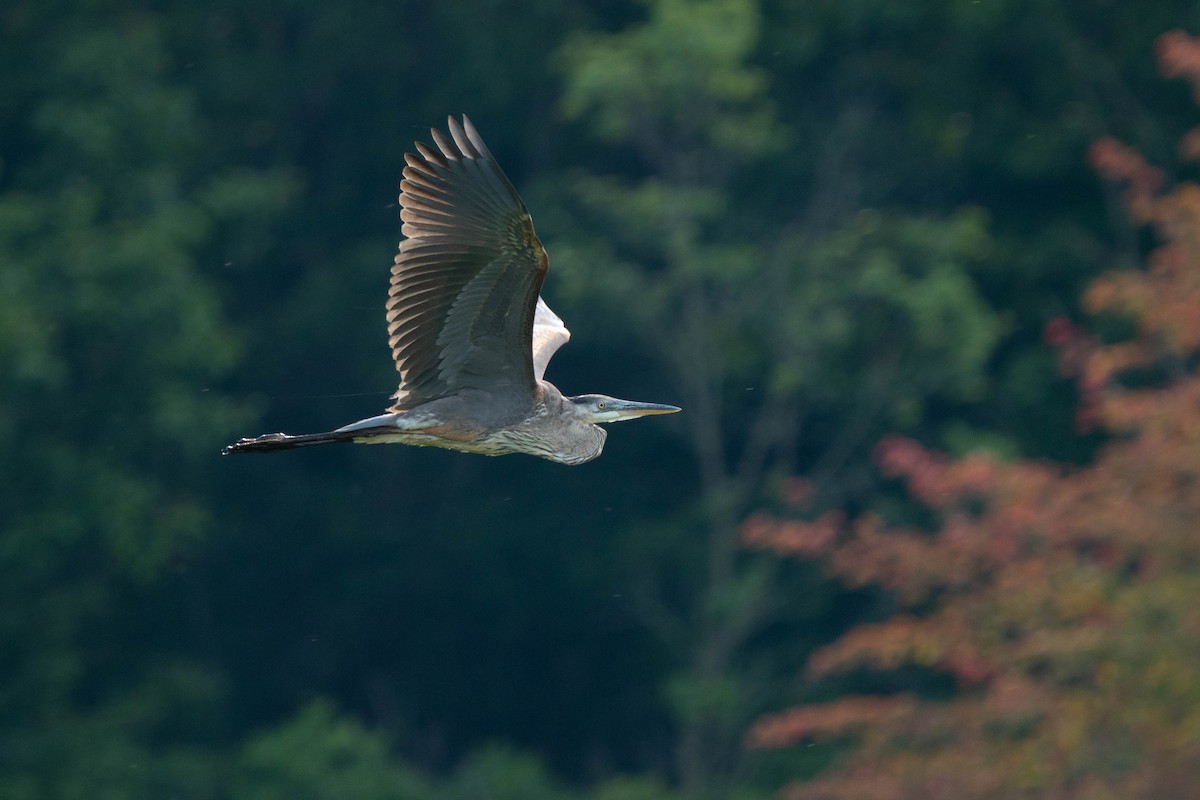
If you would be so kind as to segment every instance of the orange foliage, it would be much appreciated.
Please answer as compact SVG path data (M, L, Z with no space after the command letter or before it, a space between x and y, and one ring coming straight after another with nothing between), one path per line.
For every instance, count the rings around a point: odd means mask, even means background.
M882 670L914 665L952 676L958 688L952 699L936 702L913 697L850 697L762 718L747 735L750 747L781 747L806 739L837 738L854 742L843 762L814 780L787 787L788 798L1114 798L1194 796L1200 777L1200 187L1187 182L1163 192L1163 173L1117 142L1102 141L1090 152L1093 165L1104 178L1121 183L1131 218L1152 227L1161 242L1143 270L1108 274L1095 281L1084 297L1088 312L1124 315L1137 323L1132 340L1105 345L1061 318L1046 325L1045 341L1058 349L1062 368L1077 377L1082 393L1081 420L1113 434L1092 465L1077 469L1032 462L1004 463L979 454L954 461L901 438L886 439L877 448L881 471L904 480L912 496L937 514L936 530L889 528L870 514L850 521L832 513L813 521L751 517L741 530L746 546L820 561L850 586L876 585L890 590L908 610L880 623L858 627L812 657L806 673L813 680L855 667ZM1200 97L1200 41L1173 32L1158 43L1163 72L1191 79ZM799 502L806 498L800 481L787 490ZM1132 369L1139 372L1137 389L1125 380Z
M1200 103L1200 48L1194 38L1181 31L1171 31L1159 37L1156 47L1161 73L1168 78L1183 77L1191 82L1196 93L1196 100Z

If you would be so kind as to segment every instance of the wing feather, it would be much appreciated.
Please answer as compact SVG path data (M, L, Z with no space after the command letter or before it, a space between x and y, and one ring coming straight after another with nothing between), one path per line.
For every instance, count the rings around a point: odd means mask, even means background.
M401 378L394 409L402 410L470 388L532 400L548 358L569 336L559 319L538 298L549 263L526 208L467 117L461 123L451 118L448 124L449 135L435 129L431 134L437 149L417 142L417 155L406 154L400 198L403 240L393 266L387 314L390 347Z

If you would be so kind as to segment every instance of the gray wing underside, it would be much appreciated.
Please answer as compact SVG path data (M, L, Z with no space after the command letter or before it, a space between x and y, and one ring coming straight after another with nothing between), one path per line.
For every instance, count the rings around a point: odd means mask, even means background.
M418 155L407 154L400 195L403 240L393 266L388 306L389 340L401 379L393 408L402 410L467 389L478 389L519 400L532 399L548 358L569 336L561 321L538 298L548 265L546 253L536 236L527 209L466 116L461 125L451 117L448 123L450 138L435 129L432 133L437 151L417 142Z

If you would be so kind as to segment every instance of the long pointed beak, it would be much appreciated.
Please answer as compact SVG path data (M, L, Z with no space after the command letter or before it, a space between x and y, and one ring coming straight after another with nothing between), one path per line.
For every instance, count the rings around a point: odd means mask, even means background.
M610 403L606 411L616 414L613 421L618 421L637 418L643 416L669 414L681 411L680 407L664 404L619 400Z

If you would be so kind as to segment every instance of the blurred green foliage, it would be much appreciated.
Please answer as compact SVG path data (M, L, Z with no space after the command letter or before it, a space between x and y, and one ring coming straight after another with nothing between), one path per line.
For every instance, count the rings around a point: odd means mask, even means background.
M232 796L246 800L321 800L339 797L387 800L423 799L432 797L432 787L391 758L391 745L386 736L373 733L354 721L339 718L335 709L327 702L315 701L300 711L294 719L247 742L236 767Z
M817 506L876 508L895 501L868 465L873 442L894 429L939 445L1080 460L1093 444L1070 429L1073 395L1038 340L1043 322L1066 311L1109 253L1132 260L1141 243L1109 208L1082 160L1089 140L1113 131L1157 157L1188 121L1186 96L1153 81L1150 45L1161 30L1200 23L1191 4L1173 0L1149 8L1078 1L785 3L768 0L440 3L14 1L0 9L0 701L0 796L18 798L410 797L641 800L679 796L763 797L775 787L779 756L746 754L740 736L755 715L790 701L792 664L872 609L806 570L741 552L735 530L745 512L774 505L786 474L811 475ZM600 391L685 405L677 419L615 430L603 460L573 471L520 458L495 460L405 448L351 448L238 461L216 457L225 441L262 430L322 430L379 411L395 386L383 338L382 301L399 226L394 205L403 152L448 113L468 112L528 202L552 257L546 295L576 334L547 376L567 392Z

